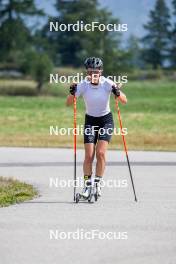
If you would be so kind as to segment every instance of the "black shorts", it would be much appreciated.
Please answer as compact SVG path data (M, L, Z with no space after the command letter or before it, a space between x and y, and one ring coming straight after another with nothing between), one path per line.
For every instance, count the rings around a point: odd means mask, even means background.
M114 127L114 123L112 114L111 112L106 115L99 117L94 117L86 114L85 116L84 135L84 143L92 143L96 144L97 142L97 140L104 140L108 142L110 142L113 132Z

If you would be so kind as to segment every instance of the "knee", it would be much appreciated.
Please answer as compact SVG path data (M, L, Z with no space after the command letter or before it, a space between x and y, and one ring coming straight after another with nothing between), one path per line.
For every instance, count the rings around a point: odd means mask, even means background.
M92 163L93 161L93 155L89 154L86 154L85 157L85 162L88 163Z
M101 150L97 150L96 155L97 159L100 160L105 160L105 152L104 151L100 149Z

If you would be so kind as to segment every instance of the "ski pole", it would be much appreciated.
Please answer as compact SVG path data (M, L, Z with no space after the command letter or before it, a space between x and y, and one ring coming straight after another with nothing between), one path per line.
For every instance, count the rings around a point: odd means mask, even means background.
M76 117L77 107L76 97L74 94L74 202L76 199L76 153L77 145L76 130L76 121L77 115Z
M122 132L123 129L121 116L120 111L120 109L118 103L118 99L114 100L116 101L116 106L118 114L118 116L120 127L121 132L123 141L124 148L126 155L127 162L129 170L131 181L134 195L135 201L136 203L137 201L137 200L134 184L132 174L131 168L128 155L127 146L124 134Z

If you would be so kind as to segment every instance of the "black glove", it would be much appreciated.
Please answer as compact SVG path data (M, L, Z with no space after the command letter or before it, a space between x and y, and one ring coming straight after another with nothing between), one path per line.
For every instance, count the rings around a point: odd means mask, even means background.
M112 92L115 96L119 97L120 95L120 90L118 86L113 85L112 88Z
M70 85L70 94L74 96L77 90L77 85L78 84L74 83Z

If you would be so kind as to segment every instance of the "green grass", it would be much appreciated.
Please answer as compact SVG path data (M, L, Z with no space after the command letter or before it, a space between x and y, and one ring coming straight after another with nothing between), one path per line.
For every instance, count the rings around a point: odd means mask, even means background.
M0 207L3 207L11 205L11 204L20 203L31 199L37 195L37 191L35 190L33 186L20 181L9 178L0 177Z
M68 87L57 85L48 86L47 89L53 89L58 96L23 97L21 96L16 97L4 96L0 96L0 145L7 146L26 146L67 147L72 146L73 137L69 136L49 136L49 125L64 127L72 127L73 123L73 107L65 107L65 101L68 91ZM176 139L175 135L176 127L175 117L176 109L175 98L176 90L176 86L174 82L164 81L131 81L123 89L127 96L128 100L128 105L120 105L121 113L123 122L123 126L128 128L128 134L126 138L130 149L161 150L176 150ZM84 124L84 103L82 99L78 99L78 124ZM115 136L110 145L111 148L122 148L122 144L120 136ZM111 108L114 116L116 127L118 127L117 114L115 111L113 95L111 101ZM82 137L78 136L78 146L82 147Z

